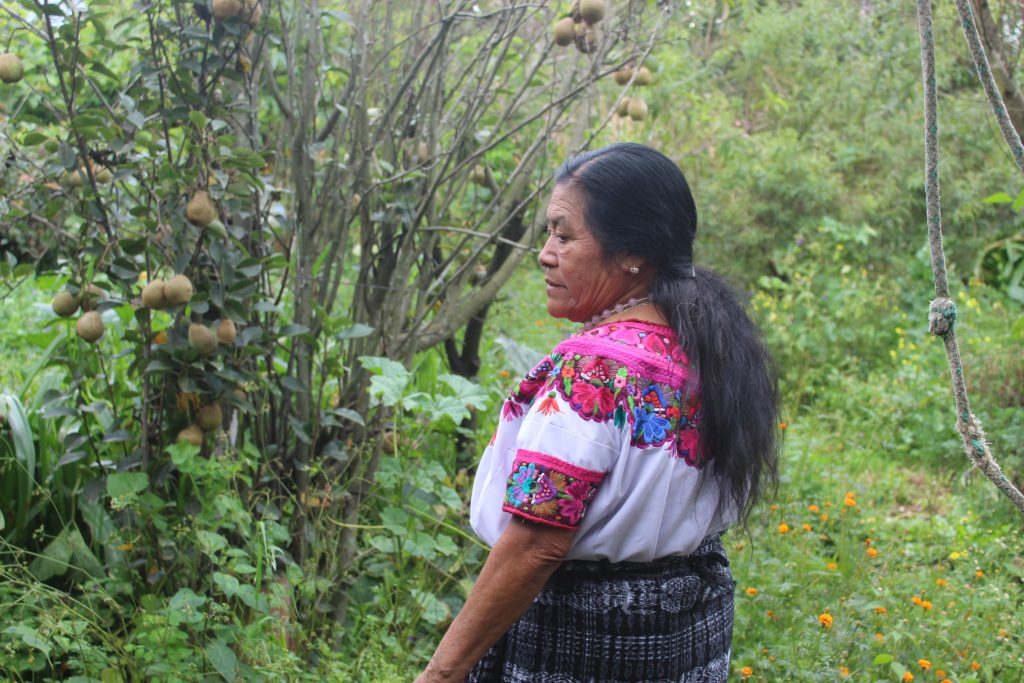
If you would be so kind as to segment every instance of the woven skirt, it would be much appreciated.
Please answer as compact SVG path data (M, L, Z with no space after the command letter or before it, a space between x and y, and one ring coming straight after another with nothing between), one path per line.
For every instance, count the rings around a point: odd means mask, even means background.
M665 558L648 563L593 561L568 561L556 572L524 614L486 654L465 679L469 683L719 683L728 679L733 620L734 583L719 535L707 537L690 556Z

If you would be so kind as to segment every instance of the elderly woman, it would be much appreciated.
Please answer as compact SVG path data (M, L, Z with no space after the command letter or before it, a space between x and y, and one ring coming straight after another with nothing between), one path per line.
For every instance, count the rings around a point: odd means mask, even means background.
M616 144L572 158L559 169L547 212L548 236L539 258L547 285L547 309L552 316L584 324L581 330L562 342L526 376L503 404L500 423L479 465L471 503L471 525L493 548L468 599L417 681L591 682L726 681L729 672L734 585L720 536L730 525L743 521L765 484L774 484L778 451L777 386L771 361L755 326L727 285L714 273L691 263L697 213L686 179L673 162L655 150L636 144Z

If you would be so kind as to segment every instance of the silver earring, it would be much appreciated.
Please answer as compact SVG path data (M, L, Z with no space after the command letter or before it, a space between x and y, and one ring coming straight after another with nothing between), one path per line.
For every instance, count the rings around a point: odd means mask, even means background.
M634 265L629 268L629 273L633 275L638 275L640 271L638 267Z

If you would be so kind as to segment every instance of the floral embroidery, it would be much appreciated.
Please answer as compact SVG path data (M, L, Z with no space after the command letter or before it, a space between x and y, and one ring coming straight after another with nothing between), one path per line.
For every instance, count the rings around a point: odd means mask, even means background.
M552 391L549 391L547 396L541 403L538 409L542 414L547 415L555 414L561 412L556 397L556 392Z
M542 453L520 450L517 454L508 482L506 499L502 509L534 521L563 528L576 530L605 473L579 468Z
M545 383L555 364L561 357L556 353L543 359L535 368L531 370L504 402L502 409L502 418L506 421L511 421L524 415L523 405L530 405Z
M653 382L641 373L631 371L626 364L614 358L573 353L566 346L564 355L556 356L543 387L549 393L538 408L545 416L560 411L552 399L554 394L560 394L572 410L585 420L600 422L611 422L620 429L629 429L631 444L640 448L656 447L668 444L670 453L694 467L700 467L704 464L699 452L700 401L697 396L683 394L683 390L660 382ZM657 351L667 360L682 354L671 339L641 332L629 338L646 350Z

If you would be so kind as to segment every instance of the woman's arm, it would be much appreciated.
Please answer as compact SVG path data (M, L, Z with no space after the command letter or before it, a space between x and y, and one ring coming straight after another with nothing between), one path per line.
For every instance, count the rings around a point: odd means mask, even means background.
M464 606L449 628L424 672L416 679L416 683L437 683L460 682L487 651L526 610L548 579L560 565L570 549L574 531L540 525L514 518L493 548Z

